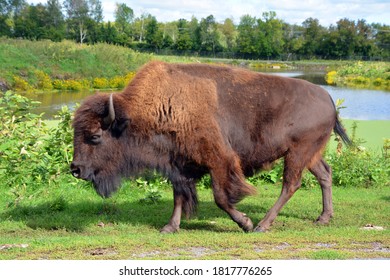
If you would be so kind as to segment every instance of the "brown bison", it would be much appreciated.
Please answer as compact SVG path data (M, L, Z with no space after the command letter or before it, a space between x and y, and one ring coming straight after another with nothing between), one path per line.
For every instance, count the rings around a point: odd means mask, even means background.
M75 177L90 181L101 196L107 197L119 187L121 178L135 176L146 169L158 170L173 183L174 203L173 213L167 225L160 232L175 232L179 230L182 212L189 216L195 209L197 203L196 182L208 172L211 177L215 203L222 209L245 231L253 231L253 225L250 219L234 206L247 195L255 194L255 188L245 181L245 176L249 176L279 158L284 157L283 185L280 197L254 230L262 232L268 230L281 209L300 186L302 173L306 167L316 177L322 189L323 210L316 222L328 223L333 214L331 185L332 181L331 169L322 157L322 152L333 130L346 142L350 141L340 123L331 97L325 90L306 81L256 73L244 69L196 64L168 64L160 62L151 62L142 68L122 93L108 95L100 94L88 98L75 113L74 124L74 159L71 165L71 172Z

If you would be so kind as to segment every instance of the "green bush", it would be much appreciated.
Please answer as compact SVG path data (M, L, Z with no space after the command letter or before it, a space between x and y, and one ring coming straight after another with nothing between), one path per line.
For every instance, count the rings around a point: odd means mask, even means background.
M372 88L390 89L390 70L388 62L363 62L359 61L359 62L350 63L342 66L337 69L337 71L330 71L326 76L326 80L328 84L335 84L341 86Z
M30 110L35 107L37 103L26 98L8 91L0 99L0 181L2 186L9 188L14 196L14 203L31 196L44 190L44 189L57 183L60 178L63 182L65 178L72 178L68 174L68 168L72 155L72 143L71 114L65 106L59 114L59 125L50 131L42 120L41 115L31 114Z

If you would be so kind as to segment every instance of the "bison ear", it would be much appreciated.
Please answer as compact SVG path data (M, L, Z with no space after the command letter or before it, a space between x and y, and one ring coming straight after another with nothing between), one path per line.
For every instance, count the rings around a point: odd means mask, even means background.
M108 101L107 108L107 114L105 118L104 116L103 123L104 127L111 130L112 135L115 137L120 137L123 132L127 127L130 121L126 116L125 112L122 111L124 111L121 107L119 101L117 105L118 106L114 106L114 101L113 94L111 94Z
M128 126L130 122L130 120L128 119L115 119L111 126L111 131L113 136L117 138L119 138L122 134L124 131Z

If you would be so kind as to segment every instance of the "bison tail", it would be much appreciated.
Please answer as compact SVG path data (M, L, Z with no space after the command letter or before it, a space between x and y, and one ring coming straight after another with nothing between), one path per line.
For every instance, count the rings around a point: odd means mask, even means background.
M338 117L337 116L336 121L334 128L334 132L338 135L339 135L343 142L349 146L352 145L352 142L346 133L346 131L342 124L341 123Z

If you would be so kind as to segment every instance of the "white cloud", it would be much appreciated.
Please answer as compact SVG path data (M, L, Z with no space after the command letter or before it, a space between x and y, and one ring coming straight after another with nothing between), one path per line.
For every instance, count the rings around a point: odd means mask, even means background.
M144 0L119 0L115 1L107 0L101 0L104 13L104 21L114 21L115 2L125 3L134 10L136 18L143 13L149 13L157 18L158 21L164 22L177 20L183 18L190 20L193 15L199 19L212 15L220 22L229 17L233 17L237 24L242 16L246 14L260 18L263 12L276 11L277 17L288 23L295 24L300 24L306 19L310 17L318 19L323 26L328 26L343 18L347 18L352 20L365 19L368 23L377 22L390 25L390 0L277 0L279 1L265 0L261 1L255 0L217 0L211 1L207 0L172 0L168 1ZM27 0L32 3L47 2L41 0Z

